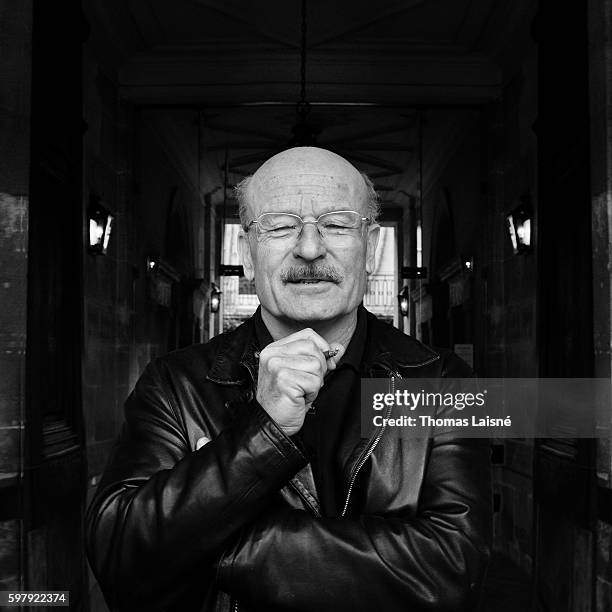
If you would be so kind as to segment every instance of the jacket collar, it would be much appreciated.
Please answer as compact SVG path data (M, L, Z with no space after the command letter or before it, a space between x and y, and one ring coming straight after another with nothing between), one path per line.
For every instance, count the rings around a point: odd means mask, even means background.
M249 372L254 373L257 364L255 354L258 349L254 326L253 316L233 331L222 334L221 344L207 378L213 382L226 385L244 385L250 378Z
M396 373L403 369L423 366L439 359L440 354L411 336L407 335L391 325L383 322L370 312L366 311L368 319L368 332L364 354L364 371L367 376L373 376L373 370L382 369L391 373Z
M373 377L378 369L393 374L398 373L402 369L422 366L437 360L441 356L437 352L411 337L401 332L392 326L381 321L362 306L360 306L367 318L367 334L363 360L363 375ZM255 354L259 348L257 342L253 317L251 317L236 329L222 334L221 345L206 379L219 384L236 386L243 385L256 378L257 364Z

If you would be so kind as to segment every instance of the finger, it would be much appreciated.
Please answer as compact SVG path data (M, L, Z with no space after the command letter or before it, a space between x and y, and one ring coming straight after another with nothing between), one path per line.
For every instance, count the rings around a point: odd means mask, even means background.
M278 346L276 343L268 345L260 354L260 362L265 363L273 357L279 357L287 358L294 356L301 355L315 357L319 360L323 372L327 371L327 365L323 352L313 340L308 338L300 339Z
M305 404L305 408L310 409L312 405L312 404L316 399L318 393L309 393L304 396Z
M320 376L307 372L287 368L280 371L277 376L277 381L280 388L286 393L296 398L316 397L321 387L322 380Z
M274 373L278 372L283 369L287 369L308 372L317 376L321 377L327 372L327 366L324 361L319 356L301 355L276 355L267 359L266 366L269 372Z
M305 328L273 343L275 345L281 346L290 342L298 340L312 340L322 352L330 349L328 342L311 328Z

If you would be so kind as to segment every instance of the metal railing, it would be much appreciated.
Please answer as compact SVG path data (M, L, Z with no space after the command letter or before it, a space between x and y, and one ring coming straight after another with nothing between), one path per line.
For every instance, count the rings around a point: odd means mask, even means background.
M222 277L221 288L223 292L222 298L225 311L234 313L235 312L241 313L244 311L254 312L259 304L259 300L255 294L239 293L239 278L232 276Z
M396 296L397 292L395 275L391 274L377 274L369 276L366 291L364 298L364 305L368 308L395 307L397 300Z

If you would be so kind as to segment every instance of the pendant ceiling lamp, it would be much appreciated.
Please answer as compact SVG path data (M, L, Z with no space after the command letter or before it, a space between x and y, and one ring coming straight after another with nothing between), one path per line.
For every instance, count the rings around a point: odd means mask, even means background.
M293 135L289 143L289 147L300 146L317 146L317 141L316 137L319 132L309 121L310 109L310 104L307 100L306 95L307 41L307 0L302 0L301 7L301 34L300 57L300 98L296 105L297 122L291 129Z

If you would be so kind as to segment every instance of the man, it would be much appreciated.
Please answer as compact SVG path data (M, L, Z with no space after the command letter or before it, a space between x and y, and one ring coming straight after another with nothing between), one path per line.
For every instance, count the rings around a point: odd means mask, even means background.
M469 368L454 355L437 353L380 321L360 306L373 262L380 227L376 224L377 204L371 183L343 158L319 148L303 147L286 150L267 161L238 189L242 227L239 243L246 278L254 280L261 307L254 316L236 330L150 363L126 404L126 426L87 515L90 561L111 608L130 610L219 610L380 611L465 610L474 607L489 554L491 496L487 445L481 441L452 439L400 440L379 428L369 439L360 438L360 376L409 377L469 376Z

